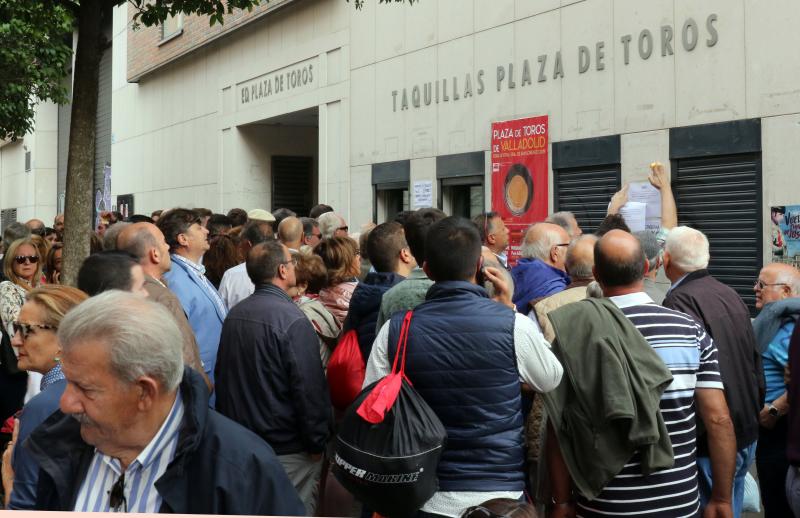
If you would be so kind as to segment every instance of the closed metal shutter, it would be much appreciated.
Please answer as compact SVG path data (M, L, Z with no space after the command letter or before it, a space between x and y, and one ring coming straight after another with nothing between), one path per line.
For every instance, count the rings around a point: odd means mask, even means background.
M271 211L280 208L287 208L302 216L306 216L312 205L312 197L313 189L311 184L313 176L313 158L300 156L272 156L272 198Z
M678 211L679 222L702 231L709 238L711 259L708 270L714 277L736 290L751 310L751 314L755 314L755 298L753 286L762 265L762 251L761 228L762 224L761 179L761 157L760 152L710 157L677 159L673 175L673 185Z
M621 172L619 164L614 165L579 167L554 170L554 198L555 212L562 211L569 211L573 213L584 233L593 233L605 217L611 197L620 189L621 177Z
M95 154L94 181L94 190L104 191L104 167L111 164L111 128L112 106L112 51L110 45L103 53L99 64L98 103L96 119ZM106 208L111 211L111 206Z

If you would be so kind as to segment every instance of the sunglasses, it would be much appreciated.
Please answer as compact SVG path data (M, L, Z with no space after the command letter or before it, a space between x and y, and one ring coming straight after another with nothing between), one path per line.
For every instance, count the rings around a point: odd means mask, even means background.
M54 330L58 328L56 326L40 324L34 324L17 322L13 322L12 325L14 334L20 333L24 341L33 333L34 329Z
M26 263L27 262L31 263L32 264L37 264L39 260L38 256L31 255L33 256L15 256L14 261L15 259L16 263L21 265Z

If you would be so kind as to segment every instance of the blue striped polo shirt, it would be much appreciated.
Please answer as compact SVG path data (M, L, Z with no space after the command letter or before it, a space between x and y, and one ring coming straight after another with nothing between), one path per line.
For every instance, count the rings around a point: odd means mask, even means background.
M647 477L642 474L639 453L635 454L619 473L593 501L579 498L577 512L578 517L634 516L651 518L662 517L666 518L693 517L699 513L699 502L696 455L695 389L723 389L715 346L700 324L687 315L655 304L649 296L641 292L611 298L663 360L674 378L661 397L660 408L673 446L675 462L672 468L652 473Z

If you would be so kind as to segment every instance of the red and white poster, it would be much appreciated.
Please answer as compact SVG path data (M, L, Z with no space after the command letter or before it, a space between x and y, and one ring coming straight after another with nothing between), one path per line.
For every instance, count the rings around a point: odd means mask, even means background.
M540 116L492 123L492 210L499 213L509 230L509 248L508 252L509 266L516 264L520 256L520 246L527 228L533 223L544 220L548 215L548 157L549 141L548 116Z

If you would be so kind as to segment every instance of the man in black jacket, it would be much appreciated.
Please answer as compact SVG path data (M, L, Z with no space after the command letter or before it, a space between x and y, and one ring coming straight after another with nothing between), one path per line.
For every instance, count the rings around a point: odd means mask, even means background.
M68 383L60 402L61 408L32 433L23 446L29 448L41 467L35 506L37 510L157 512L196 514L303 515L304 508L271 448L251 432L208 408L208 391L201 375L183 366L181 333L165 307L127 293L112 291L95 296L70 312L59 326L59 341L62 345L61 364Z
M725 395L736 434L737 448L736 472L734 480L733 507L735 516L740 516L743 502L745 476L754 459L759 430L758 416L764 400L764 381L761 362L747 308L739 295L731 288L712 277L706 269L709 261L709 245L706 236L696 230L685 226L673 228L666 240L664 259L665 273L673 284L663 303L665 307L686 313L702 324L717 346L720 371L725 389ZM697 445L701 498L705 503L710 493L712 478L707 440L704 433L699 432Z
M359 345L364 361L368 360L376 332L376 325L383 294L393 286L407 277L416 264L405 237L402 225L396 222L387 222L379 225L370 231L367 241L367 250L374 272L370 272L363 281L356 286L350 302L348 315L344 325L344 332L354 328L357 332Z
M321 455L329 437L332 424L331 404L320 356L318 339L313 327L287 293L296 283L294 260L286 247L277 241L268 241L251 248L246 263L247 272L256 287L254 293L231 310L223 325L216 371L217 410L254 432L272 446L303 501L309 514L313 515L316 489L321 469Z

